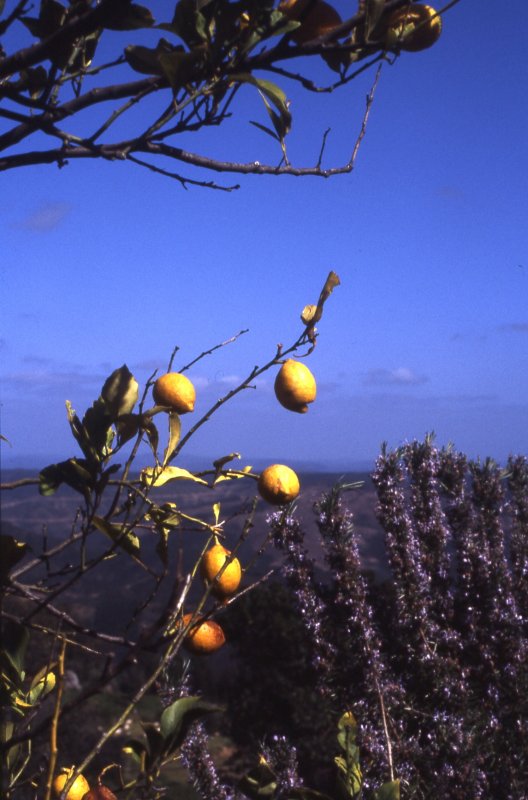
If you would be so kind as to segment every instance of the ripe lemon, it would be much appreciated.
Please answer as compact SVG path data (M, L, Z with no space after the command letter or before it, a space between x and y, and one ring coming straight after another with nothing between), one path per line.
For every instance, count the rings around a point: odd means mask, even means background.
M153 397L156 404L168 407L180 414L194 411L196 396L195 389L191 381L184 374L171 372L160 376L155 382L153 388Z
M221 648L225 643L225 635L220 625L212 620L202 620L198 618L185 638L185 644L188 650L197 654L207 654L212 653ZM184 615L182 620L184 627L188 624L193 615L189 613Z
M398 9L389 16L386 23L385 41L388 47L398 46L402 50L415 52L431 47L440 37L442 29L442 20L433 7L427 5L413 4Z
M314 401L316 397L316 381L310 370L302 363L289 358L281 367L276 377L274 386L276 397L283 406L289 410L305 414L308 410L308 404Z
M290 502L296 498L300 490L300 484L297 474L288 466L277 464L269 466L261 473L257 484L260 495L268 502L274 505L282 505Z
M303 44L327 33L342 23L342 19L334 7L323 0L318 0L310 6L310 0L283 0L277 8L291 20L297 20L301 22L300 26L292 32L291 37L297 44Z
M213 592L216 596L224 598L231 596L236 592L240 584L242 575L240 562L237 558L233 558L225 568L220 576L215 580L230 554L231 553L219 543L212 546L204 555L201 564L201 573L203 578L209 583L213 583Z
M84 776L81 773L74 781L67 793L66 800L82 800L85 794L90 790L90 786ZM72 768L63 768L60 773L60 774L55 777L52 786L55 797L59 797L66 783L75 770Z

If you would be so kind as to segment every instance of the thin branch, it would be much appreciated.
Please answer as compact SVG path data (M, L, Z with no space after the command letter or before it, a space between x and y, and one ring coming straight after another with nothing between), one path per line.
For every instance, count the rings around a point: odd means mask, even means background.
M380 77L383 64L379 64L378 68L376 72L375 78L369 93L366 99L366 107L360 131L355 144L349 163L350 167L353 168L362 141L365 135L368 121L374 98L375 93Z
M140 159L135 156L128 154L126 159L153 172L173 179L179 182L182 186L182 188L187 189L187 184L199 187L213 189L221 191L229 192L240 189L240 184L229 186L222 186L212 181L201 181L184 177L174 172L163 169Z
M57 690L50 730L50 756L47 775L45 800L50 800L54 775L58 753L58 726L61 708L64 685L65 663L66 640L62 639L58 660L57 677Z
M216 345L211 348L211 349L204 351L193 360L179 369L179 372L182 373L186 371L203 358L213 353L217 350L234 342L243 335L249 332L249 329L243 329L227 340Z

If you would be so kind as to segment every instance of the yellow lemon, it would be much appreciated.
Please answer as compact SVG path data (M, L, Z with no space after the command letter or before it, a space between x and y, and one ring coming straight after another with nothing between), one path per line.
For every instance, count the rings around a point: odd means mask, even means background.
M66 800L81 800L90 789L90 787L87 781L81 773L74 781L67 793ZM74 770L73 768L63 768L60 773L55 778L52 786L55 797L58 798L71 775L73 774Z
M180 414L193 412L196 398L196 394L194 386L190 380L184 375L180 373L169 372L159 377L155 382L153 388L153 397L156 404L162 406L168 407Z
M432 6L417 4L413 4L399 8L390 15L385 23L385 40L388 47L398 46L402 50L415 52L431 47L440 37L442 29L442 21L436 10Z
M225 643L225 635L220 625L212 620L202 620L198 617L185 638L185 645L189 651L198 654L207 654L212 653L221 648ZM184 615L182 620L184 627L188 624L194 614L189 613Z
M230 552L220 544L214 544L204 555L201 564L201 573L203 578L209 583L213 583L213 593L219 597L225 598L234 594L238 589L242 575L240 562L237 558L233 558L227 565L218 579L218 574L223 567L230 554Z
M278 464L274 464L267 467L260 475L258 482L258 490L261 496L268 502L275 505L282 505L290 502L296 498L300 490L300 483L297 475L292 469L287 466Z
M314 401L316 397L316 381L310 370L302 363L293 359L288 359L282 366L277 374L274 386L276 397L283 406L289 410L305 414L308 410L308 404Z

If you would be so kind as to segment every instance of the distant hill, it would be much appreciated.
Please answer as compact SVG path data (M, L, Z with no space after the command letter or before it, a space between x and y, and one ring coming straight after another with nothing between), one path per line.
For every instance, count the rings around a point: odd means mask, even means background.
M312 507L323 491L330 489L337 481L364 481L363 487L346 493L347 501L354 515L364 567L378 573L383 571L383 536L375 517L375 493L369 475L364 473L337 474L308 472L299 474L302 488L297 511L306 532L306 547L317 562L319 571L324 575L325 567ZM78 583L71 597L78 614L81 606L84 625L93 624L107 631L117 630L123 617L129 618L131 605L139 605L152 589L152 578L126 555L121 552ZM27 561L41 552L45 535L49 546L70 535L80 499L69 487L62 487L51 497L41 497L35 484L16 489L2 491L1 531L27 542L31 548ZM228 546L235 546L255 494L255 484L245 479L223 482L213 490L191 482L178 481L154 491L158 502L176 502L181 509L190 515L213 519L212 503L221 502L221 517L226 520L225 530ZM206 539L200 531L188 531L174 536L169 572L176 572L177 550L181 552L183 572L190 569L197 559ZM243 565L249 563L264 543L268 529L266 519L272 508L263 502L259 502L250 534L238 552ZM269 543L267 547L251 569L251 578L255 580L273 568L280 572L281 556ZM155 550L157 538L139 530L144 560L159 572L161 564ZM33 477L36 473L3 470L2 483ZM88 544L88 554L99 551L109 543L104 535L95 534ZM74 558L69 548L59 560L59 567L68 570L68 559ZM31 573L33 580L42 574L43 566ZM97 600L107 597L103 608ZM173 582L169 581L165 591L172 589Z

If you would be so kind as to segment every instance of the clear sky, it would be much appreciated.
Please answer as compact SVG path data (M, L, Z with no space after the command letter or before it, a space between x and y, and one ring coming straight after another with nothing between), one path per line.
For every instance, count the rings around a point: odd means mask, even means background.
M2 448L4 466L45 464L77 453L66 422L64 402L68 398L80 414L97 396L107 373L125 362L142 384L156 367L163 372L174 345L180 345L175 367L245 328L251 329L238 342L203 360L189 374L198 388L197 415L254 367L272 357L277 342L290 343L300 332L299 313L305 304L315 302L329 269L337 271L342 281L326 305L317 348L307 362L318 380L318 397L307 415L292 414L278 405L272 391L274 374L238 397L198 433L181 455L215 458L236 449L248 460L302 462L342 470L373 461L383 440L394 446L434 430L441 445L450 441L472 456L503 458L528 451L528 68L525 52L528 10L524 0L513 0L506 10L491 2L464 0L446 15L441 40L429 51L405 54L382 73L365 138L353 174L330 179L274 177L223 178L225 183L241 182L239 191L228 193L195 188L185 191L175 182L129 164L75 163L66 168L32 167L3 173L0 199L1 283L2 432L12 444ZM316 162L324 129L331 127L325 158L328 166L346 162L356 137L373 73L330 95L308 95L282 81L292 101L294 121L288 153L293 164L306 165ZM273 141L247 123L250 118L266 124L266 114L253 90L242 91L234 118L220 129L181 141L183 147L222 158L277 163ZM319 58L308 69L318 80L331 82L333 74ZM344 16L356 10L343 0L335 4Z

